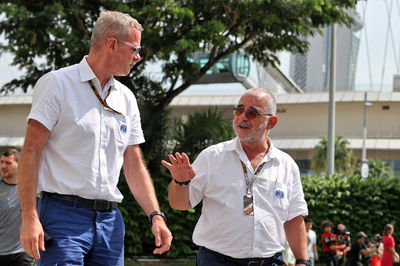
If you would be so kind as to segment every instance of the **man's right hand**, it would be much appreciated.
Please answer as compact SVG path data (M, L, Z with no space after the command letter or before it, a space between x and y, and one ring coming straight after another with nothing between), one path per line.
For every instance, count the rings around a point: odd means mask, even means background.
M41 251L45 251L44 242L44 232L41 224L38 218L23 218L21 229L20 238L21 244L24 250L30 255L36 259L40 259L39 247Z
M180 154L178 153L179 152L175 153L175 158L173 155L169 155L169 158L171 163L169 163L164 160L162 160L162 164L167 168L168 168L171 174L175 180L181 182L185 182L190 180L195 176L195 172L190 163L188 156L184 153Z

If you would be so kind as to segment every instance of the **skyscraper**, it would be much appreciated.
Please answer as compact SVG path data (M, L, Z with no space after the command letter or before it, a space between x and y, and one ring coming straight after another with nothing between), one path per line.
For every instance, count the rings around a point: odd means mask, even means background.
M290 60L290 65L289 76L306 92L317 92L328 91L330 59L330 27L324 27L322 35L317 35L305 38L310 44L309 51L305 54L292 54ZM355 78L357 59L360 41L356 34L362 27L359 15L355 10L348 11L354 20L354 24L349 28L345 26L341 26L337 27L336 55L336 90L355 90Z

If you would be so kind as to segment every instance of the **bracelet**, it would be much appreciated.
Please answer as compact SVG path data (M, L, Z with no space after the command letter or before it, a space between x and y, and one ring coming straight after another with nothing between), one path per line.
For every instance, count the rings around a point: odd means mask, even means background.
M173 179L175 183L179 185L184 187L188 186L191 181L191 180L186 181L182 182L178 181L175 179Z
M152 226L153 222L152 224L152 218L157 215L161 216L164 220L166 223L166 216L164 212L160 211L154 211L149 215L148 219L149 217L149 221Z

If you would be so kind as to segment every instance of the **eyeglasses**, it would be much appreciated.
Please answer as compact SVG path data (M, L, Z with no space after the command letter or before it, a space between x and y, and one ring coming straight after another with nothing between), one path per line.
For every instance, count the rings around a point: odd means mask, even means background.
M249 119L253 119L260 116L273 116L272 114L266 113L262 113L260 112L256 109L252 107L246 111L245 108L240 106L237 106L233 108L233 112L235 116L239 116L244 112L246 113L246 117Z
M132 55L139 55L139 54L141 50L141 46L138 46L130 42L128 42L118 39L116 39L117 41L127 45L133 48ZM109 39L111 38L106 38Z
M133 49L132 55L138 55L140 52L141 51L141 47L136 45L132 43L117 39L117 41L121 42L133 48Z

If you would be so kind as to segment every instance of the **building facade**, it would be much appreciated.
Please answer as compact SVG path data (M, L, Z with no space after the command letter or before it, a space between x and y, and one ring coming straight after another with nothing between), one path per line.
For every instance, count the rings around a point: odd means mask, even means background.
M309 51L304 54L291 54L290 61L289 76L298 84L303 91L308 92L319 92L328 91L329 81L330 54L331 32L331 27L326 27L322 30L322 34L308 37L306 39L309 43ZM343 26L337 27L336 42L336 89L339 91L350 91L355 89L355 78L358 52L360 41L356 34L362 27L358 14L354 11L349 11L356 22L350 28Z

